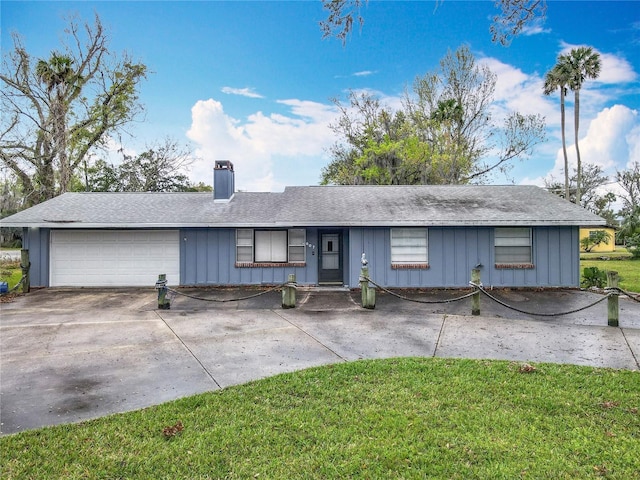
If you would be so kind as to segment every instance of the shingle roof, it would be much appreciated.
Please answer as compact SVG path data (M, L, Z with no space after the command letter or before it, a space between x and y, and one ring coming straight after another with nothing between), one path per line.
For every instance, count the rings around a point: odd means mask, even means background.
M549 225L604 226L606 221L592 213L536 186L428 186L330 186L288 187L281 193L257 193L237 192L229 202L214 202L212 193L67 193L2 220L0 224L4 227L97 228L203 227L346 226L461 226L480 225L493 226L520 225L524 226Z

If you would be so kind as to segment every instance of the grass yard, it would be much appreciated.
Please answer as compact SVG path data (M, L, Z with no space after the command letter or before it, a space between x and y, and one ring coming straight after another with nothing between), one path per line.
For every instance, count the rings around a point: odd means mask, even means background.
M19 282L22 277L22 272L20 266L20 261L0 261L0 281L8 282L8 288L11 289Z
M0 438L3 479L47 478L68 479L116 478L139 479L166 479L415 478L467 479L471 478L640 479L640 373L553 364L530 366L507 362L422 358L347 362L278 376L137 411L80 423L25 432Z
M582 259L580 263L581 265L581 275L585 267L596 267L601 270L608 271L617 271L619 275L619 287L630 292L640 293L640 260L631 260L627 259L621 260L586 260Z
M581 260L585 259L590 260L605 258L614 259L628 259L632 257L632 255L626 247L620 246L616 246L615 251L613 252L595 252L589 253L581 251L580 256Z

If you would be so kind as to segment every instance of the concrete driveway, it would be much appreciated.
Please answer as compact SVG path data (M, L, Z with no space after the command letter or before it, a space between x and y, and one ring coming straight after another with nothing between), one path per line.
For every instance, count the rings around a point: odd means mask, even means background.
M636 370L640 368L640 303L620 298L620 327L608 327L606 301L575 314L552 318L519 314L483 297L480 316L471 316L471 299L445 304L423 304L410 302L379 292L375 311L359 307L359 292L316 290L299 291L297 308L282 310L280 292L276 291L245 301L214 304L177 295L170 310L157 310L156 291L149 289L45 289L0 305L0 430L3 435L43 426L80 421L117 412L128 411L281 373L321 365L354 360L403 356L428 356L501 359L522 362L552 362ZM504 290L493 292L506 302L523 310L549 313L577 309L600 298L599 294L574 290ZM220 299L241 297L258 290L214 289L185 289L191 295ZM409 297L424 300L445 300L461 295L455 290L405 293Z

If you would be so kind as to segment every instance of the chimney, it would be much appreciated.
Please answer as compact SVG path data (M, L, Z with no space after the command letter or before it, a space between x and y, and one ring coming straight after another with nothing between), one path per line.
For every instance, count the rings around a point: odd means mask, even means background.
M222 202L230 200L234 194L235 188L235 182L233 165L230 161L222 160L220 161L215 161L214 168L214 183L213 187L214 191L214 201L218 201Z

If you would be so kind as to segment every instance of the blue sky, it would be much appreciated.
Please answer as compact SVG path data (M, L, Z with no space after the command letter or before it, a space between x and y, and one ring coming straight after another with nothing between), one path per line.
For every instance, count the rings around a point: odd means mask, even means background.
M112 52L126 51L153 72L141 87L141 99L146 108L144 119L129 126L121 144L133 153L168 136L191 147L196 157L190 172L191 179L211 184L214 159L229 159L235 164L237 187L244 190L280 191L285 185L313 185L319 182L321 168L330 161L327 150L337 139L328 126L337 117L330 97L345 98L349 89L375 92L387 106L397 105L402 94L417 76L432 71L447 52L467 43L479 62L488 65L498 76L494 108L497 119L509 110L546 116L549 137L530 158L515 164L509 176L496 175L491 183L541 183L544 176L562 177L558 95L542 95L543 76L554 64L558 55L576 46L591 45L602 55L603 70L599 80L588 82L581 94L581 153L584 162L601 165L610 175L640 159L640 3L633 1L548 1L547 19L516 38L508 48L491 43L489 28L494 10L493 1L412 1L371 1L362 11L366 24L353 34L344 47L337 39L322 40L318 22L325 17L320 1L152 1L110 2L1 1L2 54L11 48L10 32L21 33L26 48L36 57L45 58L59 46L68 15L75 14L90 22L96 11L109 31ZM568 98L568 139L572 139L573 104Z

